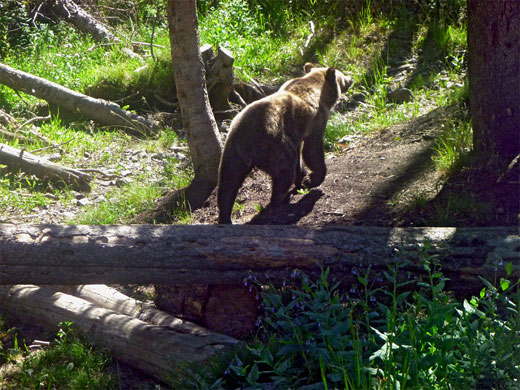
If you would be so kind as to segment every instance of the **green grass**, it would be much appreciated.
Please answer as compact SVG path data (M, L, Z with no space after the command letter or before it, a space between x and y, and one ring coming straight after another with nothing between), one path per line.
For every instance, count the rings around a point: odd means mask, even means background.
M459 170L463 164L468 162L472 148L472 128L469 120L461 121L449 121L443 125L444 129L434 148L435 153L433 159L438 170L449 175Z
M72 323L61 323L55 342L51 347L35 352L30 352L25 345L21 346L17 334L10 328L0 335L5 337L9 335L13 340L12 346L8 347L0 344L0 362L9 362L13 365L7 373L0 376L0 387L5 390L34 389L83 390L116 389L117 381L113 374L108 370L111 358L106 352L94 350L88 343L78 337L72 330ZM6 327L4 322L1 327Z

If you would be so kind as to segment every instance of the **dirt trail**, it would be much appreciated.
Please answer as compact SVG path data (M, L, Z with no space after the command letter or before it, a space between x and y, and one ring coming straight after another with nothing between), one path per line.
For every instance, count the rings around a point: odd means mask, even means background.
M327 158L328 173L324 182L319 188L311 190L308 194L293 196L289 204L272 213L269 209L259 212L260 206L265 207L270 201L270 178L262 172L254 171L246 180L237 197L239 206L233 215L233 223L280 224L291 224L311 226L320 226L331 224L393 226L407 226L432 224L428 217L435 208L442 207L446 187L453 187L474 194L475 202L487 211L485 218L477 210L474 215L451 215L451 225L509 225L518 223L519 186L517 180L508 180L500 185L495 185L495 191L486 190L490 182L496 182L496 175L483 180L486 188L482 188L481 181L466 171L460 176L449 180L436 170L432 158L434 144L441 131L444 120L459 115L456 107L444 107L433 110L429 113L401 124L390 127L370 138L364 138L354 144L349 145L340 153L329 154ZM193 223L217 223L216 197L214 193L208 201L208 206L192 213Z

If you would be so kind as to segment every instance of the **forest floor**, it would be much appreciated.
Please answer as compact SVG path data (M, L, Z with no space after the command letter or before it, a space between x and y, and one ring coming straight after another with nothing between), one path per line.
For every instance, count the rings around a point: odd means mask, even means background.
M519 223L520 201L519 164L501 172L494 167L477 163L463 168L451 176L437 170L432 159L435 142L442 130L442 120L462 115L456 106L451 106L431 110L427 114L387 128L375 135L359 138L348 144L338 144L339 152L328 153L326 157L328 172L323 184L305 194L294 194L290 203L274 211L265 207L269 204L271 179L261 171L253 171L245 181L237 197L238 206L233 213L233 224L293 224L307 226L321 226L329 224L389 226L494 226L515 225ZM216 224L218 214L214 192L204 208L192 212L192 223Z

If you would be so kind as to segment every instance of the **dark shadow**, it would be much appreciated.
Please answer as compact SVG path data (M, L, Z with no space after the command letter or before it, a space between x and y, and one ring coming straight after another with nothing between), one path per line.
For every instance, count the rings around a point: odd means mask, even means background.
M407 225L422 226L518 226L520 219L520 165L518 161L509 165L501 163L486 161L474 157L448 178L439 192L434 198L423 205L410 210L403 218Z
M364 87L370 89L377 82L379 74L385 66L389 67L387 70L387 75L390 76L400 71L400 67L406 65L410 61L413 49L414 37L419 27L417 18L410 12L403 8L396 11L400 13L396 17L395 27L389 35L377 58L373 58L371 66L365 74Z
M271 224L272 225L284 225L295 224L302 218L309 214L312 210L315 204L323 195L322 191L318 189L313 189L308 193L295 203L291 203L279 207L275 209L269 206L264 209L254 216L248 224L259 225Z
M367 196L363 206L353 215L349 215L349 220L359 225L373 225L378 226L393 225L395 213L389 201L402 191L421 177L426 170L430 169L433 163L432 158L434 151L435 140L439 134L439 121L443 118L455 116L456 106L436 108L422 117L415 118L405 124L399 135L400 140L394 140L395 134L389 133L390 138L385 141L386 133L382 133L380 142L384 142L389 144L402 142L409 143L416 138L419 144L411 156L407 157L406 161L396 161L400 166L388 180L381 181L379 185ZM330 224L345 224L345 219L341 217Z

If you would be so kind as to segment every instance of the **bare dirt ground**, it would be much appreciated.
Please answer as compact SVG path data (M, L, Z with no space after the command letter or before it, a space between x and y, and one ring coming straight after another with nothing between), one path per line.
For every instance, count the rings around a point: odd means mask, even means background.
M233 224L292 224L310 226L320 226L332 224L392 226L475 226L515 225L519 223L520 199L519 164L507 170L481 164L463 168L460 172L450 177L436 170L432 159L434 144L442 129L441 120L461 114L455 106L435 109L427 114L404 123L387 128L377 135L344 146L343 152L327 154L328 175L322 185L306 194L295 194L290 203L276 210L267 209L270 197L270 178L262 172L256 170L247 178L236 199L239 205L233 213ZM192 223L216 224L218 213L215 193L207 201L207 206L192 213ZM461 206L461 197L465 205Z

